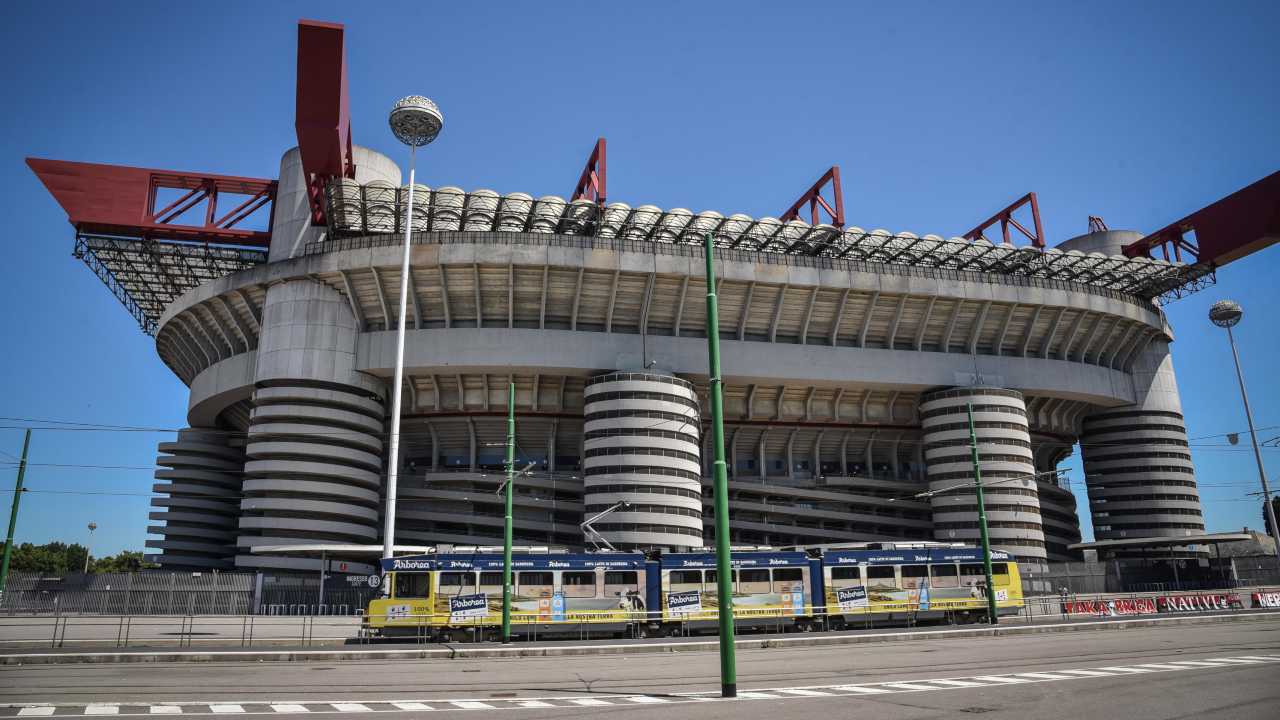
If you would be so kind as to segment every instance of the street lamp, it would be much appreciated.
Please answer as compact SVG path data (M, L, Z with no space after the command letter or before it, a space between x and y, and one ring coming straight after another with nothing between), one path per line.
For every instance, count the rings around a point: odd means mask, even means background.
M432 143L443 127L443 117L436 105L426 97L414 95L403 98L394 105L389 116L389 125L396 138L411 147L409 185L404 225L405 235L400 284L396 360L393 384L390 436L389 440L383 558L393 558L394 547L403 375L407 301L415 175L416 148Z
M1232 300L1223 300L1214 304L1209 310L1209 318L1213 324L1226 329L1235 364L1238 382L1243 403L1264 498L1264 513L1270 525L1272 537L1275 541L1275 553L1280 559L1280 529L1277 525L1270 492L1252 416L1232 328L1239 323L1243 316L1242 306Z
M89 538L87 542L85 563L83 573L88 574L89 570L90 554L92 543L93 533L98 527L96 523L92 521L88 523L87 527L89 531Z

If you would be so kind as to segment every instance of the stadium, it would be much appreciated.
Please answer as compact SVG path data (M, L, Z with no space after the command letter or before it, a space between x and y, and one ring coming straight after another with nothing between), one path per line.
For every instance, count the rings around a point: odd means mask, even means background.
M1037 568L1079 557L1080 527L1074 496L1055 468L1080 445L1097 539L1195 537L1205 531L1171 357L1174 336L1158 303L1212 282L1215 265L1202 230L1198 257L1183 257L1180 224L1153 234L1109 229L1098 219L1085 235L1048 241L1031 193L959 238L862 228L845 222L836 167L776 218L621 203L607 197L605 142L598 140L574 192L562 197L418 186L408 214L406 178L395 160L351 141L341 26L305 21L299 25L298 146L284 150L278 178L247 178L29 159L76 229L76 252L149 333L163 362L190 388L187 429L159 447L149 547L165 569L317 570L323 560L281 546L380 545L405 222L412 236L395 544L409 551L440 545L500 545L508 386L515 384L517 467L514 538L519 545L585 547L583 520L626 502L592 527L618 549L690 550L712 544L703 238L714 236L722 345L732 542L775 547L890 541L977 542L978 528L967 411L973 409L992 543L1022 562L1034 591ZM342 558L347 572L376 572L377 553ZM237 223L254 212L270 212L267 230L243 230ZM203 224L182 213L207 202Z

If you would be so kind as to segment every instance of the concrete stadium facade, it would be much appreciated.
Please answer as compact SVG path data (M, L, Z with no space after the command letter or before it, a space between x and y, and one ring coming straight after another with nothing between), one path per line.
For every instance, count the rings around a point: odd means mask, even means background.
M726 248L717 254L732 536L736 544L791 545L888 540L970 541L977 536L965 405L973 403L994 543L1033 565L1070 558L1080 534L1073 495L1050 474L1080 441L1098 539L1192 534L1204 530L1170 356L1171 330L1151 300L1091 284L1002 273ZM582 546L582 520L618 501L630 502L596 528L620 547L698 547L712 542L702 248L662 239L672 216L687 230L715 214L669 211L642 240L623 231L583 233L591 207L523 195L424 189L412 248L396 542L407 545L500 543L507 387L516 384L518 466L533 465L517 484L514 532L518 543ZM317 569L319 560L251 551L254 546L313 543L379 544L402 249L394 199L401 174L387 157L356 147L357 177L330 191L330 228L312 227L296 148L282 159L269 262L201 285L170 305L155 337L160 358L190 387L189 430L161 448L151 547L166 567ZM1105 231L1066 241L1053 253L1100 258L1132 234ZM815 229L774 221L780 234Z

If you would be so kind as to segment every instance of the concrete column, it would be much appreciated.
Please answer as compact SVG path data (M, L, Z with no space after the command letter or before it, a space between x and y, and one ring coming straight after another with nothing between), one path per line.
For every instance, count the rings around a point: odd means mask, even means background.
M584 424L584 515L589 518L621 500L631 503L630 509L615 511L595 526L618 549L701 547L702 539L701 465L699 455L699 403L692 384L674 376L648 371L644 372L617 372L590 378L584 389L584 413L591 418Z
M971 451L966 405L972 403L984 489L990 540L993 546L1010 553L1033 574L1045 571L1046 549L1024 398L1017 391L987 387L961 387L926 393L920 403L925 459L931 491L953 488L931 496L935 540L979 544L979 535Z

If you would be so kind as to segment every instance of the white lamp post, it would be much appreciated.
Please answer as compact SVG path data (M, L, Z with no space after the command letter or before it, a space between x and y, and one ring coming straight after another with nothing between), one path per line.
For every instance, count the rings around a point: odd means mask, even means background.
M1239 323L1243 315L1242 307L1236 302L1229 300L1223 300L1216 303L1210 308L1209 317L1212 323L1227 330L1229 341L1233 355L1239 385L1264 498L1264 513L1271 527L1271 533L1276 542L1275 552L1280 558L1280 529L1277 525L1268 483L1257 439L1238 354L1231 328Z
M399 459L400 430L407 301L415 175L416 148L432 143L443 127L443 117L436 105L428 98L414 95L403 98L396 103L389 115L390 127L396 138L411 147L409 185L404 225L405 237L400 281L396 361L392 392L391 426L389 442L385 516L384 521L384 558L392 558L394 551L397 487Z

